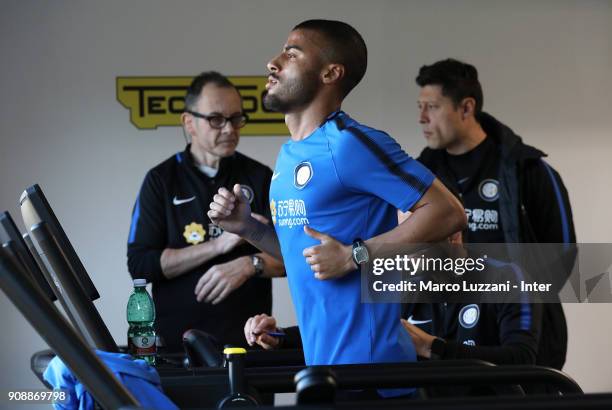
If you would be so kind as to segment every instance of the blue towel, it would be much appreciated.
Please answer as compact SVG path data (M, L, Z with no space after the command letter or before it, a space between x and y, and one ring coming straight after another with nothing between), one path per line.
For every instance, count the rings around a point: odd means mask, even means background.
M143 360L134 360L131 355L120 353L112 353L96 350L98 356L140 403L142 407L149 409L179 409L162 391L160 378L155 368L151 367ZM81 383L57 355L49 364L43 375L44 379L55 389L61 389L67 392L68 397L66 401L54 404L55 409L71 409L87 410L94 409L94 399Z

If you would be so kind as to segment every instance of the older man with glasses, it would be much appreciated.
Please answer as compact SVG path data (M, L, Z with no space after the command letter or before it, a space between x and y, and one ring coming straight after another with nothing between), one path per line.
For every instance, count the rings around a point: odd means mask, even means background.
M280 262L250 245L236 235L226 232L211 222L206 213L214 195L220 187L240 184L253 209L254 217L267 224L270 217L268 195L272 174L268 167L236 151L240 136L239 131L247 122L248 118L242 110L241 98L235 86L224 76L216 72L205 72L194 78L186 93L185 110L181 117L184 133L192 139L184 151L177 153L147 172L134 208L128 242L128 267L132 278L144 278L153 284L153 295L157 314L156 327L170 351L182 349L182 333L189 328L201 329L214 336L220 344L245 345L241 328L248 317L263 312L271 312L271 277L284 275L284 268Z

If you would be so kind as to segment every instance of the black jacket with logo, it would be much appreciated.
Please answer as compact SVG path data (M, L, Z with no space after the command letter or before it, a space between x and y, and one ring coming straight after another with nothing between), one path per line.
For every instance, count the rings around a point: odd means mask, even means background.
M474 304L441 303L437 304L423 304L419 311L418 317L408 311L406 317L421 322L417 326L427 332L447 341L440 351L432 351L442 359L476 359L488 361L497 364L535 364L538 344L539 330L539 322L541 318L541 305L535 305L514 303L510 304L494 303ZM477 316L475 323L464 320L465 316ZM425 318L431 318L428 322Z
M540 327L544 305L529 303L529 297L517 293L522 303L484 303L454 302L405 304L402 316L410 322L430 334L444 339L445 343L433 343L432 348L432 357L439 359L479 359L500 365L505 364L528 365L535 364L540 334ZM486 265L485 276L472 279L474 283L486 283L489 277L491 283L502 283L506 280L512 280L514 284L525 275L521 272L517 272L518 266L488 258ZM457 292L449 294L447 300L466 300L456 298ZM516 300L508 295L506 300ZM504 296L500 294L498 299L503 300Z
M486 113L482 113L479 118L480 123L487 136L494 140L499 150L499 212L505 243L548 243L575 244L576 240L570 203L567 191L558 173L542 159L546 154L539 150L523 143L521 138L508 127ZM567 327L561 304L543 304L542 332L537 357L537 364L549 366L560 369L564 365L567 348ZM449 188L457 192L457 185L445 165L445 151L426 148L417 159L430 169ZM562 262L546 268L552 272L548 274L556 289L561 289L571 271L575 257L575 246L569 246ZM541 266L550 265L550 261L541 260L537 265ZM530 257L538 259L538 251Z
M258 253L257 249L248 244L240 245L227 254L221 255L194 269L173 279L166 279L162 273L160 258L164 248L182 248L213 239L221 234L222 230L211 223L207 215L210 203L220 187L232 188L235 183L243 184L243 191L251 197L251 210L271 219L268 195L272 172L268 167L237 152L233 156L221 159L218 174L213 178L209 178L196 167L188 146L185 151L177 153L152 169L147 173L134 207L127 251L129 272L133 278L143 278L153 284L153 295L156 311L156 327L170 350L182 349L182 333L191 328L201 329L215 336L221 344L245 345L243 327L249 317L264 312L270 314L272 305L271 280L263 278L251 278L217 305L197 301L194 291L198 280L212 266L228 262L242 256Z

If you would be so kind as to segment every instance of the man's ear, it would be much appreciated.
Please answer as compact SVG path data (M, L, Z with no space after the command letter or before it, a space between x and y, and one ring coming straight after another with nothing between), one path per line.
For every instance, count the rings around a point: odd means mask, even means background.
M324 67L322 74L322 82L325 84L331 84L340 81L345 75L345 67L341 64L329 64Z
M461 103L461 111L462 119L466 120L470 117L474 117L475 115L475 107L476 103L475 99L471 97L466 97Z
M188 134L193 138L195 131L194 117L190 114L185 112L183 112L180 117L183 127L187 134Z

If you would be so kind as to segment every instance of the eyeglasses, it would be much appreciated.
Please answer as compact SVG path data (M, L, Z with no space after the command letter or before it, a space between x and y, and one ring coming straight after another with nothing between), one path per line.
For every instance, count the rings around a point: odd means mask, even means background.
M236 115L229 117L225 117L221 115L217 114L211 115L207 115L192 111L186 109L185 112L190 114L195 117L204 119L208 121L211 127L216 129L220 129L224 128L228 121L229 121L234 128L241 128L245 126L248 120L248 116L244 113Z

